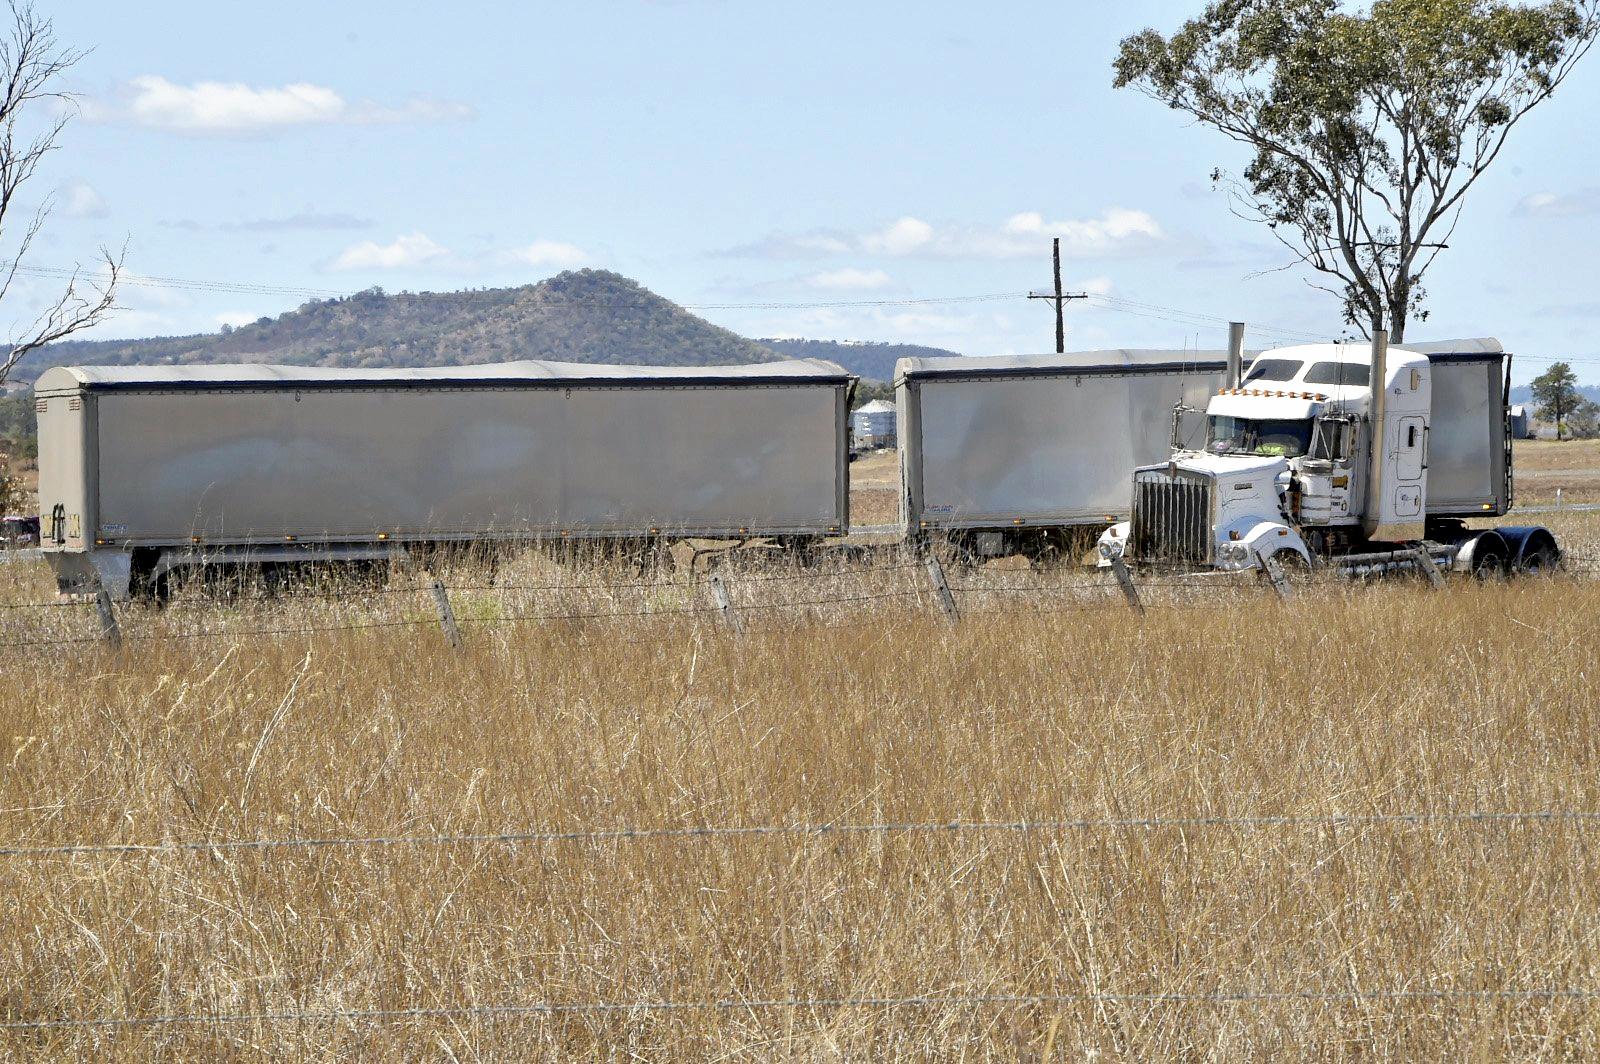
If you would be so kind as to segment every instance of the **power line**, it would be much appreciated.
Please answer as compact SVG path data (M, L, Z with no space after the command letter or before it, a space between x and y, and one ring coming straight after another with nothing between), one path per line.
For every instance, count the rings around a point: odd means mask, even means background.
M903 306L988 302L1026 298L1026 292L1000 292L994 293L889 299L687 303L675 304L685 309L698 310L825 309L829 308ZM239 294L306 296L331 299L346 298L360 293L298 286L250 282L203 280L129 273L119 276L118 283L147 287L183 289ZM443 293L389 293L390 298L486 298L509 301L515 288ZM650 305L647 301L625 302L563 298L558 295L549 302L558 305L630 309ZM66 278L85 276L85 271L58 267L20 266L19 272Z

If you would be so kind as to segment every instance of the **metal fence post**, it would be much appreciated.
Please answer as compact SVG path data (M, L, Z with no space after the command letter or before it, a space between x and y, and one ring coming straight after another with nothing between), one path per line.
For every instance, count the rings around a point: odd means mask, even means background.
M734 610L730 595L721 572L710 575L709 583L718 608L723 619L738 633L743 633L743 621L738 611Z
M97 590L95 599L100 627L100 636L111 649L118 650L121 646L120 630L109 591L102 587Z
M1140 615L1144 615L1144 608L1139 596L1130 571L1120 556L1113 556L1110 560L1110 565L1130 608Z
M450 602L445 588L441 581L436 578L430 578L430 591L437 609L442 629L450 646L458 650L463 647L463 640Z
M1292 595L1284 572L1276 556L1271 555L1259 554L1258 559L1261 568L1268 578L1280 601L1287 601Z
M1445 579L1437 564L1425 547L1418 546L1412 552L1419 567L1427 578L1432 588L1436 590L1442 590L1445 586Z
M942 566L936 554L929 550L925 557L926 567L941 609L949 622L953 624L960 622L960 615L953 594L950 589Z

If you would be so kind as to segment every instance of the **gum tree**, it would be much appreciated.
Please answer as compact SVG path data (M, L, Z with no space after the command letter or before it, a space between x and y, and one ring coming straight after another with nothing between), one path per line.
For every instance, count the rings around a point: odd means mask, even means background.
M1115 64L1115 86L1134 88L1245 145L1254 154L1240 179L1230 181L1241 214L1262 222L1294 257L1288 265L1309 267L1308 283L1341 299L1346 321L1364 334L1384 326L1400 342L1411 317L1425 320L1423 277L1454 231L1466 193L1500 153L1512 128L1559 86L1596 39L1600 0L1559 0L1531 5L1484 0L1379 0L1357 9L1339 0L1216 0L1169 37L1148 29L1123 40Z
M55 149L70 114L71 98L58 86L64 74L82 55L58 45L50 20L41 18L30 5L12 2L10 32L0 33L0 238L5 237L21 190L34 176L40 163ZM27 353L99 322L113 309L116 284L122 261L108 253L99 275L91 277L74 270L67 273L64 288L45 302L43 309L0 345L0 384ZM10 249L0 255L0 305L7 299L19 272L26 272L25 260L49 214L49 200L27 217Z

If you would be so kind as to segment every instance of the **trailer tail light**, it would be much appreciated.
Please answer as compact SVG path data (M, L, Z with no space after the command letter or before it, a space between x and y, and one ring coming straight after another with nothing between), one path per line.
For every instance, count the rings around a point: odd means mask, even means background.
M380 541L386 541L390 538L390 534L386 532L379 532L377 535L377 539Z

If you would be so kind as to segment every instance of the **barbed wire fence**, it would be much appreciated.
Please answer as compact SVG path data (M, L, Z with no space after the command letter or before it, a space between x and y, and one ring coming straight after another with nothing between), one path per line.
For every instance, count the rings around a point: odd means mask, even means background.
M425 571L398 586L297 590L170 603L159 611L120 608L104 590L77 600L0 603L0 654L96 644L117 652L127 645L206 639L274 638L360 631L439 628L452 648L465 649L482 630L528 624L583 626L598 622L677 617L710 622L741 636L793 630L796 624L826 628L882 625L882 607L906 607L956 626L994 614L1144 612L1215 604L1223 596L1255 601L1286 600L1333 575L1315 572L1291 578L1271 565L1233 574L1129 569L1118 560L1089 577L1050 583L1033 571L951 566L933 551L846 570L742 573L731 563L684 582L654 580L529 582L475 579L448 583ZM1421 810L1351 814L1217 815L981 821L662 825L534 829L485 834L383 835L269 838L204 838L0 846L0 863L195 855L205 857L324 850L622 845L650 841L697 845L758 837L791 839L1151 831L1344 831L1356 829L1504 830L1565 828L1587 833L1600 826L1600 811L1543 808L1518 810ZM110 1015L0 1013L0 1032L101 1031L278 1024L387 1023L456 1018L535 1018L575 1014L632 1016L668 1012L791 1011L1057 1007L1075 1004L1218 1007L1304 1003L1537 1001L1586 1003L1600 998L1600 989L1584 987L1402 986L1130 993L1072 990L1047 993L934 993L845 996L442 1003L385 1008L300 1008ZM403 615L357 617L288 625L208 625L242 603L289 611L306 601L351 604L396 603ZM30 613L71 618L76 632L8 631ZM1600 555L1568 551L1561 572L1580 580L1600 572ZM1391 565L1439 587L1425 559L1397 551ZM131 615L198 621L178 630L141 629L127 623ZM581 599L570 609L523 608L540 595ZM660 635L623 634L613 627L596 637L615 644L659 640ZM773 599L762 592L798 584L800 597ZM779 625L751 626L760 618L777 619ZM628 605L628 595L652 599Z
M0 652L91 644L158 643L212 638L287 637L382 629L440 628L451 645L460 650L473 630L541 623L554 625L674 617L717 620L741 635L765 630L748 622L765 614L827 628L876 623L880 618L840 616L843 607L879 608L892 603L941 614L952 624L961 624L964 614L1096 612L1125 607L1142 616L1146 610L1212 604L1219 598L1264 595L1286 601L1316 585L1352 586L1352 579L1324 569L1288 574L1270 558L1244 570L1203 572L1173 568L1131 568L1115 558L1092 575L1047 582L1036 573L947 564L936 550L853 568L748 573L730 563L686 582L655 580L539 582L469 580L450 584L422 571L416 580L398 585L289 590L208 597L168 604L153 613L163 618L191 616L201 623L185 628L136 629L124 623L128 612L103 589L69 598L0 603ZM276 604L290 609L308 602L329 602L346 607L410 600L400 616L372 616L278 626L205 624L207 618L224 620L241 606ZM1354 578L1398 571L1426 579L1435 589L1445 587L1444 575L1426 552L1400 549L1378 556ZM1577 579L1600 574L1600 553L1568 551L1558 572ZM574 596L587 600L579 609L508 609L512 601L538 595ZM52 632L13 620L28 615L85 617L91 622L70 633ZM830 592L794 598L761 597L759 589L798 584L832 587ZM497 608L460 618L456 606L463 596L480 606L484 595L498 596ZM677 601L654 601L627 607L621 599L629 594L672 595Z

